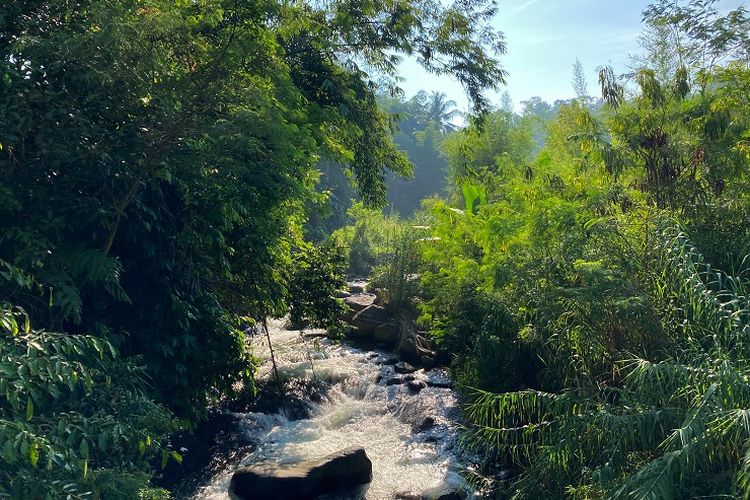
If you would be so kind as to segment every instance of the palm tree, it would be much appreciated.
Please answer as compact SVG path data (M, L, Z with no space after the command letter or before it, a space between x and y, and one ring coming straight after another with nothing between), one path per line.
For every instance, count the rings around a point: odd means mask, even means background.
M456 107L456 102L452 100L448 100L445 93L433 91L426 100L423 108L426 120L438 124L442 132L448 132L456 130L457 126L452 121L453 119L463 115Z

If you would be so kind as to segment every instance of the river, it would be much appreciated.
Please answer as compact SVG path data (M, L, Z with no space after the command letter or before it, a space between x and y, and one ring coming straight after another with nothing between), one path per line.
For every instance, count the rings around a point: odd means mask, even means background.
M233 471L243 465L262 462L291 463L322 456L352 446L362 446L373 463L373 481L360 490L326 498L355 498L373 500L390 500L397 498L436 498L443 494L459 491L465 496L472 495L462 475L467 467L458 451L458 399L444 370L417 371L406 377L424 381L427 386L419 391L420 383L392 383L400 377L395 372L393 355L386 351L372 350L334 342L322 337L303 337L298 330L286 330L282 320L273 320L269 325L280 378L285 380L325 382L322 397L307 402L309 418L295 419L282 407L275 412L233 413L240 431L254 446L240 461L228 459L226 467L199 487L193 497L197 499L226 499L228 485ZM263 359L270 359L264 336L253 339L254 352ZM273 372L270 362L264 362L258 378L268 381Z

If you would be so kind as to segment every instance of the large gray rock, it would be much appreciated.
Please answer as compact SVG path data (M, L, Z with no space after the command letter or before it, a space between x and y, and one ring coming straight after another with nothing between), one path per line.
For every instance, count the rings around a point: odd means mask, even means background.
M445 493L436 498L436 500L461 500L464 498L457 492L453 491L451 492Z
M412 380L407 382L407 386L409 390L415 393L419 392L423 389L427 387L427 383L422 380Z
M372 463L362 448L349 448L317 460L312 460L294 465L259 464L239 469L233 474L229 488L230 497L243 500L284 500L291 499L310 500L320 495L337 490L349 488L368 483L372 480Z
M358 312L373 304L376 298L376 296L372 294L362 293L351 295L344 299L345 304L352 310Z
M431 357L424 355L420 357L420 360L421 364L425 370L429 370L435 367L435 360Z
M390 345L391 346L395 345L398 339L400 331L399 325L395 322L389 322L378 325L374 330L374 339L378 342L382 342Z
M391 322L391 317L388 311L383 307L375 305L370 305L355 314L350 323L357 328L363 331L368 332L374 335L375 329L379 326Z
M399 362L394 366L396 373L407 374L409 374L416 371L416 368L410 364L406 362Z

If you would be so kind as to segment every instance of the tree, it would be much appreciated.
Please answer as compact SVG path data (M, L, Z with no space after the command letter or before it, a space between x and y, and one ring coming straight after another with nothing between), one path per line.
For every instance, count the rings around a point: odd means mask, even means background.
M573 76L572 85L577 97L584 105L588 104L591 97L589 94L588 89L587 81L583 67L579 59L577 57L573 67Z
M402 216L406 217L418 210L422 199L444 192L446 184L446 160L440 153L440 145L447 132L454 126L450 121L456 113L451 107L450 102L440 102L435 113L441 115L440 121L435 121L429 108L435 102L426 92L421 91L407 101L397 98L380 98L384 109L398 117L398 130L394 137L396 144L406 153L414 166L413 175L409 178L393 176L389 179L388 199L390 207ZM445 101L445 95L437 96L438 101Z
M480 182L485 184L488 194L495 193L496 182L502 183L506 175L518 168L522 168L531 158L534 147L532 124L527 120L516 121L514 115L501 111L496 111L486 116L480 127L474 124L450 135L442 142L442 149L448 161L450 180L454 190L461 190L465 182Z
M392 142L391 120L377 107L375 78L395 79L397 54L416 55L432 74L455 74L479 111L486 108L485 90L501 82L504 74L495 56L505 50L501 35L489 25L495 7L481 0L448 6L425 0L393 4L363 0L343 0L324 4L221 0L195 2L94 0L50 2L13 0L0 6L0 151L5 165L0 187L0 258L31 272L53 294L52 302L6 283L0 292L28 310L42 327L64 332L86 331L110 341L126 356L141 355L154 382L154 393L181 416L199 417L207 402L232 393L238 379L251 383L252 365L240 326L245 318L283 313L287 296L286 270L301 236L301 225L319 173L316 167L320 158L332 160L354 178L360 197L374 207L385 202L385 179L390 172L407 174L412 166ZM369 75L361 67L377 68L379 75Z
M430 93L428 101L425 107L425 111L427 120L435 124L444 132L456 130L456 125L451 121L462 114L456 107L456 102L452 100L448 100L445 93L434 91Z
M666 0L659 0L646 8L643 12L643 20L646 26L639 40L645 51L645 56L636 59L638 68L648 67L657 71L657 76L663 80L672 79L679 68L686 67L692 75L702 70L710 70L731 60L750 60L750 18L744 4L722 16L716 6L719 0L693 0L689 2Z
M105 340L86 335L69 335L32 329L31 320L22 309L0 299L0 403L0 495L6 498L83 498L92 496L92 492L103 498L167 498L167 492L150 487L152 461L182 460L180 454L168 446L168 435L177 428L171 414L148 395L148 381L143 368L123 359L115 347ZM23 289L30 290L36 287L32 277L4 261L0 261L0 282L13 281Z
M501 97L501 109L506 112L513 114L515 111L513 102L511 97L508 91L504 91Z
M543 121L550 119L553 115L553 109L551 105L538 96L534 96L527 100L521 101L522 111L522 116L533 116Z

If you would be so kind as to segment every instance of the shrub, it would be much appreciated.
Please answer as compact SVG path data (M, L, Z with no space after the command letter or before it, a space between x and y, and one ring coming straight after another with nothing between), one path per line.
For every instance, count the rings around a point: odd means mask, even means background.
M348 259L348 271L350 276L365 277L369 276L374 267L383 263L393 248L393 244L400 233L402 224L397 216L384 216L381 211L367 208L360 203L355 203L346 213L353 220L352 224L335 231L331 236L332 241L344 248Z
M335 296L345 286L345 256L342 248L332 242L320 246L311 244L299 249L293 257L293 263L288 280L288 299L290 315L293 322L300 323L307 318L313 326L335 330L339 323L339 319L344 310L343 302Z
M384 254L381 263L372 269L372 286L383 291L385 305L395 312L415 309L413 301L417 293L419 282L419 275L418 230L404 223L396 229L390 242L390 251Z
M167 447L167 436L176 427L171 414L148 396L145 371L131 360L124 360L109 341L86 335L71 335L33 330L25 311L6 303L0 303L0 468L0 497L23 498L166 498L166 492L149 487L153 462L164 464L170 459L181 460L180 455ZM22 277L23 273L15 272L13 276Z
M747 282L709 267L680 228L668 227L658 230L651 240L650 290L655 302L663 306L663 321L675 344L658 357L621 356L613 363L615 386L583 381L557 393L529 390L499 394L477 391L466 413L474 425L468 440L489 456L523 465L524 471L512 486L515 498L554 497L589 498L631 498L644 499L691 498L699 496L747 496L750 492L750 434L749 418L750 394L746 381L750 375L747 337L750 328Z

